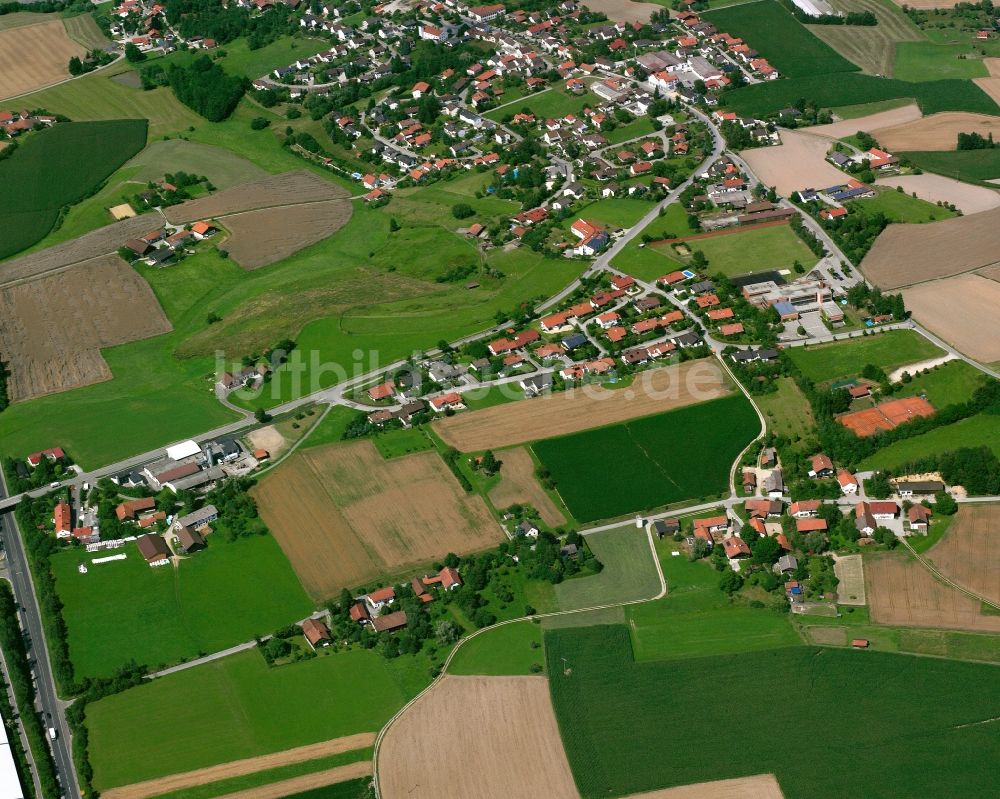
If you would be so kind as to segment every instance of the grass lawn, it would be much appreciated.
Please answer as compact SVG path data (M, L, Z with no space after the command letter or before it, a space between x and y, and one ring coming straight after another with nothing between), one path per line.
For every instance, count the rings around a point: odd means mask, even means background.
M923 41L924 42L897 42L893 75L900 80L919 82L937 79L967 79L986 77L989 73L977 51L969 44L946 45Z
M815 256L788 225L755 229L748 229L709 238L694 240L686 243L692 252L701 250L708 260L707 273L734 276L763 271L791 268L794 261L798 260L809 269L818 261ZM663 244L656 247L670 257L675 257L670 244Z
M951 218L957 216L955 212L930 202L893 189L882 189L872 198L857 200L848 204L849 208L864 213L882 212L890 222L909 223L922 223Z
M913 98L894 98L892 99L854 105L842 106L830 109L833 114L842 119L851 119L864 117L869 115L899 108L914 102Z
M321 655L306 661L270 669L258 651L247 651L139 686L88 705L87 720L95 786L102 790L170 774L309 744L355 733L377 731L409 699L416 695L429 681L427 658L406 656L389 661L373 650L354 649Z
M600 574L570 579L556 585L555 592L560 611L652 598L660 591L659 579L645 529L636 529L635 524L586 536L586 540L597 558L603 563L604 567Z
M810 797L973 795L995 794L1000 780L994 768L969 768L964 754L971 750L1000 757L1000 742L988 726L970 726L1000 714L1000 685L991 666L873 652L799 646L738 654L655 662L634 661L627 628L620 625L547 631L545 642L553 701L568 758L582 797L615 796L704 781L767 773L775 773L786 799ZM798 736L795 757L775 745L777 706L788 719L822 719L824 734ZM738 717L740 746L729 746L725 758L705 758L705 752ZM859 673L875 675L877 691L870 680L857 679ZM872 786L892 786L886 792L872 791ZM669 741L669 757L662 756L665 741ZM968 685L986 686L984 690L968 691ZM572 671L563 675L563 657Z
M433 449L435 445L421 428L406 428L389 430L374 437L373 444L382 456L387 459L407 454Z
M544 666L544 656L541 649L542 639L542 626L529 620L504 625L480 634L463 644L454 657L448 669L450 674L499 676L532 674L531 665Z
M654 204L644 200L628 198L607 198L598 200L574 210L574 215L566 219L564 229L569 230L569 226L579 218L596 221L607 227L631 228L646 214L653 210Z
M463 401L470 410L477 410L524 399L523 392L514 385L513 389L508 383L499 385L492 385L485 388L477 387L463 393Z
M682 267L680 260L672 253L661 252L648 246L639 246L643 241L638 237L630 242L613 260L612 266L644 280L651 281ZM675 238L694 233L688 224L687 211L680 203L674 203L666 207L665 211L643 231L643 235L649 235L656 239Z
M973 393L987 378L984 374L964 361L954 360L934 368L927 373L915 375L911 382L900 385L894 396L914 396L923 393L935 407L940 409L952 404L964 402L970 399Z
M744 40L772 64L782 75L790 78L817 75L827 76L831 74L855 71L858 67L843 57L814 35L775 0L763 0L756 3L736 6L705 13L703 18L718 28Z
M342 437L348 426L361 412L354 409L339 405L331 408L324 418L310 433L301 446L302 449L325 445L341 441Z
M320 52L331 49L331 41L318 38L297 36L284 36L257 50L250 50L247 38L240 38L221 47L227 54L219 60L227 72L246 77L252 80L259 78L279 67L284 67L299 59L305 59Z
M906 463L915 461L932 454L944 452L966 447L989 446L1000 458L1000 428L994 415L980 414L952 424L941 427L921 435L895 442L859 463L859 469L868 470L879 468L884 469L894 469Z
M811 347L800 347L788 349L788 355L804 375L816 382L822 382L859 374L866 365L873 364L887 371L910 363L914 363L941 355L942 351L917 333L907 330L891 330L879 334Z
M170 567L150 568L132 544L126 548L127 560L94 565L90 563L96 555L73 549L53 557L53 567L69 633L70 654L78 678L111 676L115 669L132 660L155 668L238 644L304 617L314 609L276 541L268 535L227 542L219 534L208 538L209 547L182 561L177 569ZM76 568L86 562L90 571L81 575Z
M1000 178L1000 149L989 150L951 151L916 151L904 153L905 157L925 171L936 173L971 183L977 183ZM997 188L992 183L989 188Z
M919 553L925 553L945 536L956 516L944 516L938 515L932 519L927 535L917 536L911 536L907 539L913 549Z
M539 460L551 473L561 497L574 517L582 523L659 507L676 501L713 495L726 489L732 461L758 431L759 422L753 408L741 393L629 422L537 442L531 446ZM705 453L700 457L684 458L677 455L687 451ZM718 419L726 419L726 425L718 425Z
M599 97L588 90L578 95L566 91L559 86L527 96L513 104L488 112L485 116L495 121L499 121L506 117L526 110L540 119L551 118L561 118L570 113L580 115L585 107L596 107L602 103Z
M604 134L609 143L614 144L630 140L634 138L651 134L654 130L651 117L639 117L627 124L620 124L613 130Z
M781 377L776 380L777 391L773 393L754 395L754 400L766 417L769 432L795 440L809 436L814 431L814 421L809 403L791 377Z

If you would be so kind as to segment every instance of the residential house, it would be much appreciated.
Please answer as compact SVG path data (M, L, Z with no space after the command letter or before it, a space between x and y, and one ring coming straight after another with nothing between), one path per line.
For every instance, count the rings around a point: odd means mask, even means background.
M833 476L834 472L834 467L830 458L824 454L815 454L811 460L811 467L808 473L810 477L817 478L824 478Z
M907 521L910 529L917 532L926 533L933 513L932 509L920 504L914 504L907 510L906 515Z
M840 469L837 473L837 479L842 492L846 495L853 495L857 493L859 488L858 480L848 471L844 469Z
M312 649L329 646L332 640L330 631L326 624L317 619L308 618L301 625L304 637Z

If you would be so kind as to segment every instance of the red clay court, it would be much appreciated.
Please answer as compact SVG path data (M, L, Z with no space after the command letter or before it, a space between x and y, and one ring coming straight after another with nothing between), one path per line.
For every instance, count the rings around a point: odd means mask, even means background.
M874 407L846 414L839 418L840 423L860 437L866 437L881 431L892 429L915 418L932 416L935 411L934 407L927 401L919 397L909 397L883 402Z

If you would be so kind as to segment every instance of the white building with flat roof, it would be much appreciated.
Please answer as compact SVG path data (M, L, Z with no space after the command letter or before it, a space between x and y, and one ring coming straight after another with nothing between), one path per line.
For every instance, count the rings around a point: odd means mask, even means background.
M167 457L175 461L181 461L184 459L198 454L201 450L200 446L193 440L188 440L173 445L166 448Z
M24 799L25 794L18 775L12 748L9 741L5 724L0 724L0 798L5 799Z

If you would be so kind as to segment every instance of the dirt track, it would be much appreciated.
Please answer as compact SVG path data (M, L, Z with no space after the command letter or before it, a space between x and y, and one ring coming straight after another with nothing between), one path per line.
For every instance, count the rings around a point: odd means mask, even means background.
M861 263L862 270L869 279L882 289L894 289L990 266L1000 261L1000 253L996 246L996 232L1000 223L1000 208L972 215L919 225L891 224L882 233Z
M348 192L336 184L310 172L301 170L266 177L259 180L241 184L197 200L193 200L165 209L164 214L171 223L180 224L254 210L289 205L337 200L347 201Z
M142 277L116 255L109 255L37 279L0 288L0 350L9 366L8 387L13 400L29 399L110 379L112 375L100 352L101 348L130 342L169 332L172 328L150 287Z
M959 513L945 537L925 555L943 575L958 584L990 600L1000 602L1000 505L965 505L960 508Z
M240 760L102 791L103 799L141 799L206 784L233 777L242 776L277 767L294 764L368 747L374 743L375 737L374 733L361 733L257 757ZM342 780L370 773L370 762L365 761L341 768L366 766L368 770L358 774L338 778ZM320 784L330 784L338 780L330 779ZM272 795L278 797L287 795L293 791ZM253 794L254 799L264 799L263 795ZM312 778L319 775L305 775ZM233 796L241 796L246 792Z
M906 289L902 292L906 306L920 323L970 357L982 362L989 363L1000 360L1000 283L977 274L968 274L925 283Z
M459 414L435 423L435 429L445 442L465 453L507 447L624 421L723 396L729 392L729 384L721 370L714 363L699 360L639 373L630 388L610 390L592 386Z
M706 782L627 796L622 799L783 799L783 794L774 775L766 774L747 777Z
M780 194L787 196L800 189L821 188L846 182L847 176L824 159L831 144L826 138L806 132L782 129L780 133L782 144L774 147L764 147L741 151L740 155L749 165L763 183L775 187Z
M61 18L54 18L44 22L0 31L0 98L14 97L49 85L69 77L67 66L70 57L85 55L85 48L70 39Z
M545 677L463 677L448 675L413 704L385 735L379 759L379 776L382 799L511 799L515 797L555 799L579 799L563 748Z
M565 523L567 519L541 487L534 475L534 463L526 449L522 447L498 451L495 456L502 462L501 479L498 485L489 492L489 497L496 508L501 509L517 503L530 505L539 511L542 521L551 527L556 527Z
M224 246L234 261L244 268L250 270L260 268L284 259L298 251L333 234L348 222L352 213L352 206L348 200L340 199L279 208L256 210L224 217L222 224L231 234L231 238Z
M876 185L895 187L900 185L907 194L916 194L919 198L935 203L940 201L955 204L966 216L1000 207L1000 191L961 182L952 178L926 173L921 175L908 175L876 179Z
M1000 632L1000 616L981 614L981 603L938 581L918 562L896 555L872 557L866 564L866 585L872 622L883 624L950 629L964 629L987 632Z
M874 132L875 137L882 146L890 151L949 151L956 149L958 133L977 132L985 136L991 132L995 138L1000 138L1000 117L964 112L943 112L891 127L885 127Z
M418 567L452 552L464 554L494 545L502 535L480 496L466 494L436 451L383 460L369 440L317 448L293 455L253 489L263 519L267 522L307 591L316 599L328 598L344 587L353 587L382 576Z

